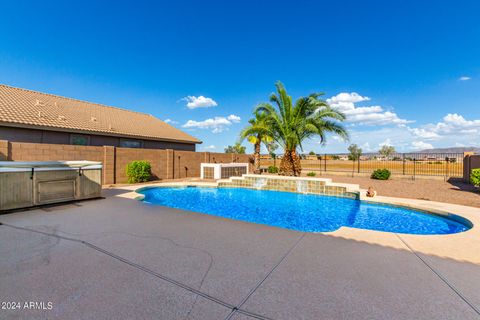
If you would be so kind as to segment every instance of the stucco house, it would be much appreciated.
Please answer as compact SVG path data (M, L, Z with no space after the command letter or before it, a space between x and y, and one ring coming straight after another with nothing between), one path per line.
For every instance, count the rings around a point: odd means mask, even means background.
M167 149L195 151L196 144L201 144L200 140L174 127L151 115L99 104L9 86L0 84L0 140L6 140L14 142L23 142L101 146L110 146L134 148Z

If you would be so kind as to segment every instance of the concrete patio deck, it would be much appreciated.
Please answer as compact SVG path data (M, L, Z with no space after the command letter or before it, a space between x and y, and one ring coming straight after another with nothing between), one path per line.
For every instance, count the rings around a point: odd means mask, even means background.
M447 236L431 236L430 241L421 241L426 237L343 228L331 233L305 233L151 205L130 199L132 188L105 189L105 199L0 215L0 297L2 302L53 302L52 310L0 310L0 319L280 319L480 319L480 240L477 235L467 233ZM471 217L480 213L478 209L454 205L453 210L463 211ZM455 247L466 240L469 246Z

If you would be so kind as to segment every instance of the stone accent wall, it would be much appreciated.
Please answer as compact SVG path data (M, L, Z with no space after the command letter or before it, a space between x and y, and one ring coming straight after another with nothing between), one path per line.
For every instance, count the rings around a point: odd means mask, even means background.
M240 188L245 188L261 190L268 190L292 192L299 193L312 194L327 195L351 198L357 200L359 196L358 192L349 192L346 187L328 185L328 183L319 179L297 179L262 176L257 177L247 176L240 178L231 178L230 181L221 181L218 183L218 187Z
M54 161L81 160L98 161L103 163L103 184L126 183L127 179L125 171L128 163L135 160L145 160L150 162L152 166L152 174L154 179L172 179L200 177L200 163L205 162L220 163L241 162L250 163L251 155L243 155L188 151L153 149L122 148L110 146L81 146L54 144L15 142L0 140L0 161Z

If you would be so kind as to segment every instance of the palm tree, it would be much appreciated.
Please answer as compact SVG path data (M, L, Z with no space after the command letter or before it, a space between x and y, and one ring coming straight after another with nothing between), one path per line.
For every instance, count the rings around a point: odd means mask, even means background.
M267 145L273 141L273 139L269 133L268 123L266 122L267 118L266 114L262 112L254 112L254 117L248 121L249 125L243 129L240 133L240 138L242 142L245 138L254 145L254 169L257 174L260 169L260 161L261 143L265 143Z
M313 93L306 97L301 97L293 103L284 86L280 81L275 84L277 92L270 95L270 103L261 103L255 108L255 113L265 114L268 129L268 133L284 150L284 154L281 160L280 169L280 174L299 176L301 173L301 168L300 159L297 153L298 148L302 149L302 141L319 136L321 144L326 142L326 133L333 133L338 135L344 139L348 139L348 134L345 128L339 123L346 119L344 114L332 108L324 101L320 99L323 93Z

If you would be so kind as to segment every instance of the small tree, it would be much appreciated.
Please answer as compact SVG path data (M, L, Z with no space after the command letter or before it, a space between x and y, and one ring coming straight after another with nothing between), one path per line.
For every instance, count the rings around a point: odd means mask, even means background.
M232 146L227 146L224 150L225 153L244 154L245 154L246 148L247 147L243 146L239 143L236 143Z
M378 152L378 153L386 158L388 158L396 152L394 147L393 146L383 145Z
M309 155L313 155L313 156L317 154L313 151L311 151L310 150Z
M348 159L350 160L354 160L354 161L359 159L362 154L362 149L358 147L359 146L355 144L351 144L348 148L348 151L351 153L348 155Z
M268 118L264 112L254 112L254 117L249 120L247 125L240 133L240 143L245 139L252 143L254 147L254 167L255 173L260 173L260 159L261 145L262 143L268 146L268 144L273 142L273 137L269 134L269 130L267 120Z

